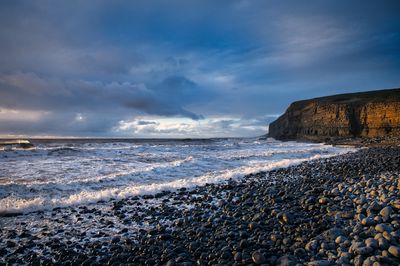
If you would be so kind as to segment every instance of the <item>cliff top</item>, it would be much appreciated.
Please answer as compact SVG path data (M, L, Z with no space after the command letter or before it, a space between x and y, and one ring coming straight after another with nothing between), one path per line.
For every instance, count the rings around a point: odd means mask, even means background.
M361 92L352 93L340 94L329 96L320 97L304 100L297 101L292 103L292 105L300 105L315 101L315 102L326 103L339 104L352 103L359 104L363 104L371 102L389 102L400 101L400 87L395 89L390 89Z

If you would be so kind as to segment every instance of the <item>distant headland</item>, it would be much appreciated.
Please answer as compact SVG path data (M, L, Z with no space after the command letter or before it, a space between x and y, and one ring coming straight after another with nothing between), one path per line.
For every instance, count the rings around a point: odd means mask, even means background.
M269 131L268 136L280 140L302 140L333 143L350 143L364 145L383 143L399 143L400 135L400 89L389 89L387 90L381 90L355 93L343 94L298 101L291 104L283 115L269 125Z

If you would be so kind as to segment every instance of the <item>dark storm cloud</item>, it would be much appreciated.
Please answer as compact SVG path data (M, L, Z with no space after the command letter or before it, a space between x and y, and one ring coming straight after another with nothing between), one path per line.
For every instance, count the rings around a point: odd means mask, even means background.
M139 125L143 125L141 126L146 125L156 125L160 124L154 121L147 121L141 120L136 123Z
M183 77L176 76L168 77L160 83L151 85L113 82L108 83L98 82L90 82L77 80L73 81L43 78L31 73L15 73L17 74L0 76L0 85L2 89L0 93L0 106L10 109L49 111L53 114L44 116L42 120L33 122L29 127L32 132L38 133L42 130L56 134L56 128L63 132L75 131L86 133L91 132L97 134L110 129L121 119L128 117L134 113L143 113L167 116L180 116L187 117L197 120L203 117L187 110L182 106L193 101L195 97L205 97L195 83ZM12 131L19 131L28 125L30 121L24 121L23 125L17 121L15 127L12 120L5 123L1 123L0 128L3 132ZM76 118L77 114L83 114L84 119L80 122Z
M0 111L0 134L104 135L110 137L120 121L140 116L184 117L196 120L221 117L218 121L202 127L228 136L241 125L246 135L258 135L263 133L260 128L282 113L290 101L336 93L396 87L400 85L400 21L398 17L399 1L310 1L306 3L299 1L185 1L181 0L163 1L80 1L58 2L42 0L38 1L1 1L0 9ZM157 128L158 124L149 124L148 130L165 132L169 130Z

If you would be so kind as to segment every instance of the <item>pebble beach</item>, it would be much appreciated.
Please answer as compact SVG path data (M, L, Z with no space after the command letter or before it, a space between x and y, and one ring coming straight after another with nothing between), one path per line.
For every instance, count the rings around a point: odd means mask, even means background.
M23 215L0 217L0 265L196 265L400 265L400 146L386 147L362 148L354 152L326 159L313 160L286 168L252 174L240 179L188 189L182 188L176 191L166 191L151 195L136 196L121 200L102 201L91 205L70 207L30 213Z

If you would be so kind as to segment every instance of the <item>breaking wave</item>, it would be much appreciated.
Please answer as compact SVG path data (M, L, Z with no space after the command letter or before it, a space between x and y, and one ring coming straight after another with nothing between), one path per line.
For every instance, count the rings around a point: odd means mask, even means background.
M182 187L194 187L243 177L247 174L284 167L319 158L325 158L345 153L353 150L336 148L328 145L252 139L220 139L220 140L201 142L180 142L176 140L172 143L129 143L123 142L101 143L58 143L58 146L53 143L39 144L35 150L0 151L0 213L9 212L29 212L67 206L94 203L100 200L121 199L131 196L156 193L167 190L175 190Z

